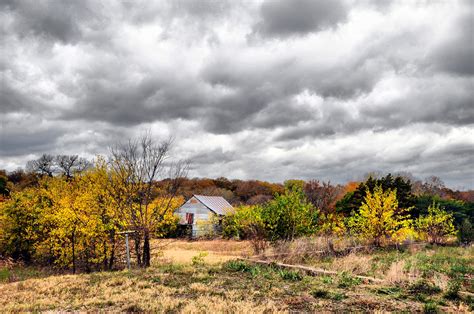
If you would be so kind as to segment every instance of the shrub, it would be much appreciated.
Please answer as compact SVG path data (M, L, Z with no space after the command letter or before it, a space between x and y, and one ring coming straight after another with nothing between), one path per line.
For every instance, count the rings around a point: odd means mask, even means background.
M408 209L399 208L396 191L388 189L384 191L381 186L376 186L373 192L367 191L362 205L357 213L349 219L348 223L354 233L365 239L373 242L377 246L382 245L385 240L395 240L399 242L404 240L414 234L414 232L411 227L412 222L409 218L409 216L404 214Z
M256 253L262 252L268 245L268 241L275 242L281 240L292 240L297 237L313 234L316 230L316 225L318 211L307 200L300 185L294 184L287 187L282 195L277 194L273 200L263 205L253 206L244 206L239 208L233 213L226 216L223 220L223 232L226 237L234 237L250 239Z
M301 236L313 234L316 230L318 212L311 203L307 201L306 197L300 185L296 184L287 187L282 195L277 194L274 199L263 206L261 214L262 218L267 234L268 239L272 241L283 240L291 240Z
M428 209L428 215L424 216L420 216L416 221L416 226L419 232L420 236L424 239L428 240L432 244L438 244L442 243L445 238L449 236L455 235L454 219L452 213L449 213L442 209L439 204L433 202Z
M258 206L242 206L236 209L236 211L225 216L222 222L224 237L231 238L233 237L243 239L250 239L253 249L257 254L265 250L268 245L267 234L262 216L262 207L257 205Z

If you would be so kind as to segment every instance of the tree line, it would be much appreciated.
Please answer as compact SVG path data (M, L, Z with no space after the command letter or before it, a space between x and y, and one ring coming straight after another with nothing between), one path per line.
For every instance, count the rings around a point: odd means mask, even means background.
M114 269L123 240L118 232L132 230L133 248L137 264L146 268L151 263L151 238L171 236L175 233L179 220L173 213L183 202L194 194L222 196L236 206L236 212L223 218L223 236L251 240L258 252L275 241L288 241L298 237L317 235L327 238L328 248L332 249L331 237L350 235L380 245L418 239L439 243L457 235L460 242L472 242L474 217L474 191L455 191L447 188L439 178L431 177L421 182L409 174L386 175L370 174L363 182L349 182L344 185L318 181L289 180L282 184L255 180L230 180L226 178L187 178L189 162L171 159L172 140L157 142L148 135L112 146L108 155L90 161L75 155L45 155L27 163L26 170L0 171L0 256L76 270Z
M380 246L418 240L427 241L434 244L440 244L457 238L458 243L471 243L474 239L474 203L441 195L435 192L429 184L420 186L425 189L420 195L415 189L410 180L404 177L388 175L376 178L370 175L364 182L349 185L343 190L326 183L321 184L317 181L290 180L285 182L283 193L276 195L274 199L262 204L242 206L238 207L235 213L224 218L223 226L224 236L251 240L257 253L270 244L282 240L286 241L303 236L319 235L328 238L328 250L334 250L330 238L335 237L350 236L363 240L376 246ZM437 186L435 191L441 190L446 192L446 188Z

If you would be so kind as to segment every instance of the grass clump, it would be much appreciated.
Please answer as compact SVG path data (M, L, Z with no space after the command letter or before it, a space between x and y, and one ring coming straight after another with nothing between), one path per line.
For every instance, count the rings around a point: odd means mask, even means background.
M284 269L280 269L277 271L281 278L285 280L294 281L300 281L303 279L303 275L300 272L296 271L288 270Z
M225 268L226 268L231 271L235 272L239 272L248 273L253 277L255 277L263 273L262 269L260 266L256 265L251 265L243 261L237 261L230 261L225 264Z
M362 280L359 278L353 276L347 272L343 272L339 275L338 280L338 287L341 288L350 288L354 286L361 284Z
M429 301L425 303L423 307L423 312L426 313L431 313L429 314L436 313L440 313L440 310L436 302L430 301Z
M192 265L197 266L201 266L205 264L205 262L204 258L209 255L208 254L207 252L200 252L200 253L192 257Z
M9 269L5 267L6 268L0 268L0 282L8 282L10 277L10 273Z
M330 276L321 276L320 279L322 283L327 284L332 284L334 281L332 277Z
M251 268L251 265L243 261L235 260L231 260L225 264L226 268L229 270L237 272L249 272Z
M444 295L445 298L447 299L454 300L459 298L459 292L462 286L462 281L458 278L452 278L448 283L447 289Z

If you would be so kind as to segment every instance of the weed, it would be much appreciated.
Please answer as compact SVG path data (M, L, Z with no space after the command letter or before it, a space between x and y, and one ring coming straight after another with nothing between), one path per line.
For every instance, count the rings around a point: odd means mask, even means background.
M5 267L6 268L0 268L0 282L6 282L8 281L10 277L10 273L9 269Z
M245 262L243 261L235 260L231 260L225 264L225 267L229 270L239 272L246 272L250 271L251 266Z
M341 272L338 278L338 287L341 288L350 288L357 285L361 284L362 280L360 278L354 277L348 273L346 272Z
M197 266L201 266L205 264L205 260L203 259L209 254L206 252L200 252L200 253L192 257L192 265Z
M425 313L439 313L440 311L438 306L435 302L431 301L429 301L424 304L423 311Z
M256 266L254 266L250 268L249 273L253 276L251 277L255 277L260 274L261 274L261 270L260 267Z
M292 281L300 281L304 278L303 277L298 271L287 270L285 269L280 269L279 271L278 269L278 273L282 279Z
M243 261L230 261L226 263L226 268L232 271L239 272L244 272L248 273L253 277L255 277L263 273L262 269L260 266L256 265L250 265L246 263Z
M333 278L330 276L321 276L320 278L322 283L327 284L332 284L333 282Z
M454 300L459 298L459 292L461 288L462 281L460 279L456 278L452 278L448 283L448 286L444 296L447 299Z

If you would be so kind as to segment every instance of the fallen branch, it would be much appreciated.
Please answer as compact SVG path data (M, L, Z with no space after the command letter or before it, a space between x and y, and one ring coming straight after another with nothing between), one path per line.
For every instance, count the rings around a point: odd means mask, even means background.
M329 276L337 276L339 272L326 270L300 265L294 265L262 260L258 260L243 258L239 258L237 259L257 264L265 265L270 266L276 266L282 268L290 269L304 272L304 273L316 276L328 275ZM384 280L377 278L365 276L355 275L354 277L358 278L364 281L364 282L383 283Z

